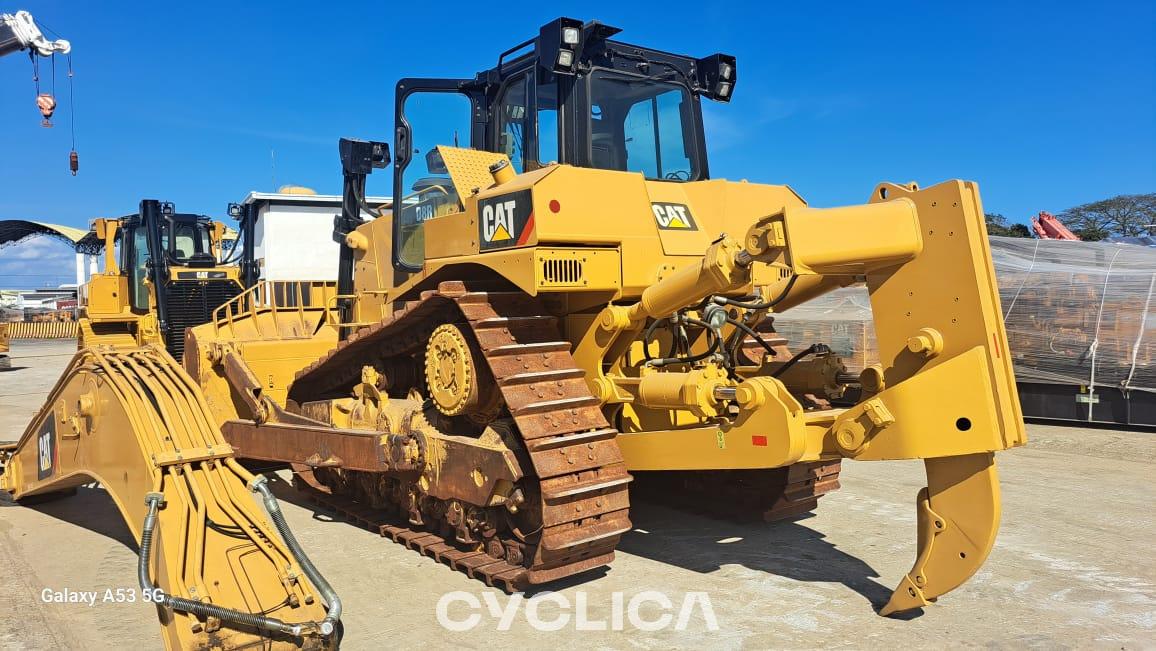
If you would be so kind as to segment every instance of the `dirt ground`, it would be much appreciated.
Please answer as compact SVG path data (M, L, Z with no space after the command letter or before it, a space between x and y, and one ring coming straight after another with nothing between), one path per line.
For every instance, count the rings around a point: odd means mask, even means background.
M880 618L874 613L913 562L915 539L914 496L923 483L920 463L844 463L843 489L823 498L815 517L771 525L734 524L644 504L632 508L635 530L626 536L609 571L566 583L555 596L539 597L535 618L522 603L506 630L486 606L509 607L510 598L399 545L313 510L282 482L278 487L289 522L314 561L345 600L345 649L393 647L538 648L802 648L831 647L1156 648L1156 556L1152 553L1156 440L1152 433L1029 425L1029 446L998 455L1003 491L1003 526L989 561L970 582L913 618L902 620ZM29 508L0 501L0 648L160 648L154 608L145 604L51 604L41 600L44 589L98 590L135 587L136 546L109 497L100 488L82 488L76 496ZM71 342L14 342L13 372L0 372L0 440L16 440L70 357ZM627 614L621 630L615 630L615 601L626 603L648 591L659 591L672 601L673 621L661 631L638 630ZM437 602L447 593L456 598L447 611L454 622L479 613L477 625L462 632L439 625ZM644 625L665 612L653 601L640 609ZM557 631L536 630L531 621L548 622L573 614ZM694 606L681 631L676 618L688 593ZM704 592L718 626L714 628L697 592Z

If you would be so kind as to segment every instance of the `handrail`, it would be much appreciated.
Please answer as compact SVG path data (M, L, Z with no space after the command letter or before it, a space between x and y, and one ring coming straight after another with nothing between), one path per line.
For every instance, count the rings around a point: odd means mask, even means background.
M277 338L277 333L266 334L261 324L260 314L272 313L275 321L277 314L295 313L304 327L307 313L322 312L322 323L338 323L334 308L330 308L330 303L335 301L336 283L331 281L288 280L284 281L265 280L257 283L214 310L212 323L217 334L224 327L231 328L242 320L251 321L259 337Z

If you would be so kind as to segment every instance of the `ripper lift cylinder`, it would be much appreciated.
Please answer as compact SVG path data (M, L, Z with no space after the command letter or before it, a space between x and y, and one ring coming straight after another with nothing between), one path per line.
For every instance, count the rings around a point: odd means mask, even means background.
M879 203L826 209L791 209L782 214L785 227L785 246L791 266L797 274L841 275L866 273L886 267L905 263L915 258L924 249L919 218L914 202L904 198Z

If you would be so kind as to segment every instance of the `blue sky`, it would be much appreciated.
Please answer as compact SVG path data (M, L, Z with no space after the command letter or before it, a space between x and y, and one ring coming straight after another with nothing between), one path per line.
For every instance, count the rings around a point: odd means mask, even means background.
M57 91L61 105L54 130L39 128L29 61L19 54L0 59L0 216L84 226L94 217L131 213L142 196L171 200L183 211L221 215L227 202L290 182L337 194L342 183L335 145L340 135L389 140L394 83L402 76L464 76L493 65L499 52L536 33L537 27L560 14L622 27L621 40L700 56L722 50L738 57L739 80L732 104L706 103L708 145L713 176L790 185L816 207L861 202L880 180L929 184L954 177L979 181L985 208L1021 222L1041 209L1052 211L1117 194L1156 191L1156 2L793 3L691 2L639 3L553 3L515 11L519 3L298 3L292 2L102 3L20 0L3 11L24 8L73 43L81 173L74 179L66 169L70 135L63 61L57 61ZM71 266L56 274L51 261L71 257L65 246L41 244L30 257L41 262L32 270L18 248L0 252L0 286L69 282ZM388 194L386 174L370 179L370 193Z

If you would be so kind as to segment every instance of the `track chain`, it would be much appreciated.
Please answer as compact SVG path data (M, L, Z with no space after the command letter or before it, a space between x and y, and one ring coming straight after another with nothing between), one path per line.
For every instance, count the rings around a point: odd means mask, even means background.
M513 592L609 564L622 534L630 530L628 486L630 480L615 438L618 432L609 426L570 352L571 345L560 336L556 319L534 298L518 292L471 292L460 282L446 282L377 324L359 329L324 357L298 373L289 398L299 402L344 395L367 363L386 368L407 362L422 351L432 329L448 321L468 325L493 376L524 451L518 458L530 461L520 485L527 501L520 508L533 514L539 529L531 532L506 531L499 546L463 546L450 535L409 524L404 518L392 517L388 509L376 509L331 492L309 471L298 472L298 484L311 498L384 535L490 584ZM487 552L520 549L521 563L510 563Z
M791 464L787 467L755 470L684 471L636 472L633 492L635 497L645 501L731 520L772 522L807 514L815 508L820 497L839 488L840 460Z

